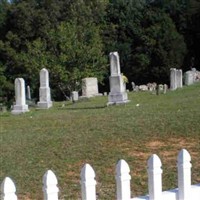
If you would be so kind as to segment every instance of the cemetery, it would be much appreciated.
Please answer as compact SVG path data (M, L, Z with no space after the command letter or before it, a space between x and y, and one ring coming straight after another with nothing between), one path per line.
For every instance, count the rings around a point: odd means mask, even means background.
M49 73L46 68L41 69L39 73L40 84L39 91L39 101L29 108L32 96L30 86L26 86L23 78L15 78L15 101L10 112L2 112L4 124L2 129L5 134L2 138L12 143L13 150L18 154L19 162L10 155L12 150L6 151L8 147L4 142L3 153L2 172L1 176L5 176L1 184L1 200L34 199L54 200L63 199L75 199L94 200L98 199L141 200L197 200L200 196L200 178L198 169L199 165L198 155L199 151L199 111L194 109L199 107L200 99L199 89L200 85L200 72L193 68L192 71L188 71L183 74L181 69L170 68L170 87L166 84L147 83L146 85L137 85L131 81L132 91L126 90L126 77L121 72L119 56L118 52L111 52L109 56L110 60L110 74L109 81L110 91L107 97L107 92L99 93L97 77L89 77L82 79L82 97L78 91L72 91L70 100L65 102L52 102L50 84ZM163 171L161 160L155 153L151 156L144 153L146 145L155 141L159 144L146 150L153 151L168 157L164 159L164 167L171 159L173 150L180 150L177 160L177 173L175 169L175 163L167 168L167 176L162 176ZM63 170L70 174L61 179L61 184L71 184L70 189L60 189L56 175L49 167L56 171ZM41 173L37 173L38 168L49 169L43 176L43 186L39 192L39 187L33 187ZM106 171L115 162L114 158L120 159L113 174L117 183L114 184L110 174ZM132 173L126 161L118 156L129 158L137 170ZM100 166L97 170L102 177L96 176L96 172L88 162L95 163ZM183 147L191 149L194 156L194 167L191 162L190 153ZM20 192L11 176L16 176L19 182ZM171 135L173 140L166 145L163 141ZM133 178L132 184L130 175L135 175L136 171L143 174ZM33 169L20 171L21 165ZM112 162L106 158L106 154L112 155L113 150ZM177 121L172 121L172 117L178 117L180 125L177 125ZM193 94L194 99L188 103L187 98ZM138 179L144 183L137 185L134 178ZM186 121L184 107L192 107L186 111L187 119ZM137 165L144 165L143 170L138 170ZM6 119L13 122L11 127L7 124ZM12 162L14 168L4 164ZM30 176L30 180L22 180L25 176ZM141 162L148 159L147 166ZM101 181L110 180L103 183L99 183L98 177ZM138 157L142 152L146 156ZM194 169L193 176L191 171L192 165ZM30 173L37 175L35 179ZM9 131L12 136L7 138ZM66 169L60 166L66 164ZM167 117L160 114L164 112ZM186 136L188 140L182 140ZM170 176L176 176L171 180ZM167 155L168 150L172 153ZM26 184L30 187L25 189ZM191 132L191 125L194 130ZM176 102L180 98L181 102ZM182 141L177 144L177 140ZM168 107L164 106L167 102ZM18 177L21 173L22 178ZM28 195L30 190L32 194ZM136 149L132 148L136 145ZM22 148L22 152L18 149Z
M104 1L94 0L53 1L35 0L30 1L2 0L0 4L0 188L0 200L164 200L200 200L200 41L200 0L172 1L108 0Z
M200 180L199 171L199 112L198 108L200 101L199 90L200 84L197 82L189 86L184 86L175 92L170 90L164 95L155 95L151 92L128 92L129 102L118 106L107 106L109 96L102 95L74 102L70 101L66 102L63 108L63 102L53 102L53 106L47 109L37 109L37 107L30 107L28 112L16 116L9 112L1 113L2 129L2 142L1 183L1 194L5 200L8 197L12 199L69 199L128 199L149 199L149 194L153 200L161 197L165 199L188 199L187 195L199 196L199 185ZM179 176L177 165L177 155L184 148L189 151L183 150L187 163L185 170L190 170ZM162 170L158 167L154 169L160 172L155 174L156 181L151 180L147 160L151 158L152 153L156 163L162 163ZM127 175L124 174L125 179L117 178L115 166L119 159L122 163L121 168L125 165L125 169L118 169L120 173L127 168ZM183 189L178 178L183 181L185 176L186 185ZM183 191L183 197L178 198L179 191ZM191 184L191 191L186 191ZM161 161L156 161L159 155ZM94 176L90 177L92 169ZM148 180L154 182L148 184ZM88 178L86 174L89 169ZM45 170L49 170L45 175ZM90 188L87 187L90 182ZM176 118L180 120L172 120Z

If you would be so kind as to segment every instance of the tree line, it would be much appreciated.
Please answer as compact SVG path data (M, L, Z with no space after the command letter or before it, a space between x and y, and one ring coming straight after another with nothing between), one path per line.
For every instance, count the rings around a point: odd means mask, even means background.
M18 77L23 77L27 84L31 86L32 95L38 97L39 77L39 71L44 67L48 69L50 73L50 83L53 99L60 100L64 98L64 94L69 94L74 90L80 90L81 79L87 77L97 77L100 83L108 87L109 69L109 62L108 58L109 52L118 51L120 56L121 70L126 75L130 82L133 81L139 84L149 82L168 83L169 77L169 70L171 67L180 68L187 71L191 67L200 67L200 0L84 0L16 0L10 1L4 0L0 0L0 91L1 101L13 101L14 93L14 79Z

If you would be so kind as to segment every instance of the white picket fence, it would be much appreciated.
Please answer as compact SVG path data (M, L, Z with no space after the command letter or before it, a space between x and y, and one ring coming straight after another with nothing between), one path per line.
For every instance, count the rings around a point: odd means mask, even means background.
M117 190L116 199L119 200L200 200L200 184L195 185L191 185L191 159L190 155L187 150L184 149L179 152L177 161L178 175L178 188L172 190L166 191L162 191L162 176L161 161L158 156L154 154L149 158L148 163L148 182L149 194L145 196L131 198L131 191L130 182L131 178L129 165L123 160L119 161L116 166L116 180ZM95 173L93 169L89 164L85 164L81 171L81 188L82 200L96 200L96 186ZM48 170L43 177L43 188L44 200L58 200L58 196L59 190L57 184L58 184L57 179L54 173L50 170ZM6 177L1 185L2 200L17 200L16 189L15 185L12 180L8 177Z

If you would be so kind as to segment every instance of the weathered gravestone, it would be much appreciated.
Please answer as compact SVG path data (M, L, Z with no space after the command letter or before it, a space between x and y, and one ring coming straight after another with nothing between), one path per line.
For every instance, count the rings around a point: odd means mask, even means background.
M192 71L187 71L186 73L185 71L184 77L184 81L185 85L187 85L188 86L193 84L194 82L194 72Z
M13 114L17 114L24 113L29 111L28 106L26 103L25 88L25 83L23 78L16 78L15 81L15 101L16 101L11 112Z
M135 86L136 86L134 82L131 82L132 88L133 92L135 88Z
M107 105L119 104L123 104L129 102L128 97L126 90L125 84L123 80L123 78L120 71L120 65L118 52L111 52L109 56L110 58L110 64L111 76L109 77L110 87L110 92L108 98L108 103Z
M163 86L163 94L166 94L167 92L168 86L169 85L165 84Z
M30 100L31 100L31 96L30 87L28 84L27 89L27 99Z
M98 90L98 83L97 78L93 77L88 77L90 78L86 78L82 79L82 96L85 97L101 96L103 95L99 93Z
M176 70L176 76L177 88L182 88L183 84L182 71L183 70L180 69Z
M177 79L176 72L176 68L171 68L170 71L170 89L172 90L176 90L177 88Z
M79 97L79 95L77 91L73 91L71 94L72 101L74 102L78 101Z
M164 87L162 84L158 84L157 87L157 92L156 90L157 94L158 95L159 95L163 93Z
M171 68L170 71L170 89L172 90L176 90L178 88L182 88L183 84L182 71L181 69Z
M50 95L49 79L49 73L47 69L43 68L40 72L40 82L39 97L38 108L43 109L47 109L51 107L52 107L51 94Z

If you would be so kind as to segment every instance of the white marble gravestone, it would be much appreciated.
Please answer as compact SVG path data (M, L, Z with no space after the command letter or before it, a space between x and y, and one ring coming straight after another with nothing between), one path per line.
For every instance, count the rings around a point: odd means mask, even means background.
M26 103L25 88L25 83L23 78L16 78L15 81L15 102L16 100L14 107L13 105L13 110L10 112L13 114L17 114L24 113L29 111L28 106Z
M168 86L169 85L165 84L163 86L163 94L166 94L167 92Z
M183 80L182 75L182 71L183 70L179 69L177 70L176 71L176 78L177 84L177 88L182 88L183 86Z
M31 100L31 96L30 87L28 84L27 89L27 99L30 100Z
M121 74L120 67L119 55L118 52L111 52L109 56L110 58L110 64L111 76L109 77L110 87L110 92L108 97L108 101L107 105L119 104L123 104L129 102L128 97L126 90L125 83L123 82L123 78Z
M73 91L71 94L72 101L75 102L79 100L79 96L78 91Z
M185 85L187 85L188 86L193 84L194 82L194 75L193 71L187 71L186 73L185 71L184 77L184 81Z
M47 69L43 68L40 72L40 82L39 97L38 108L43 109L47 109L51 107L52 107L51 94L50 95L49 79L49 73Z
M98 88L98 83L97 78L93 77L90 77L82 79L82 96L85 97L101 96L102 94L99 93Z
M170 71L170 89L172 90L176 90L177 88L177 78L176 73L177 75L176 70L177 72L176 68L171 68Z

